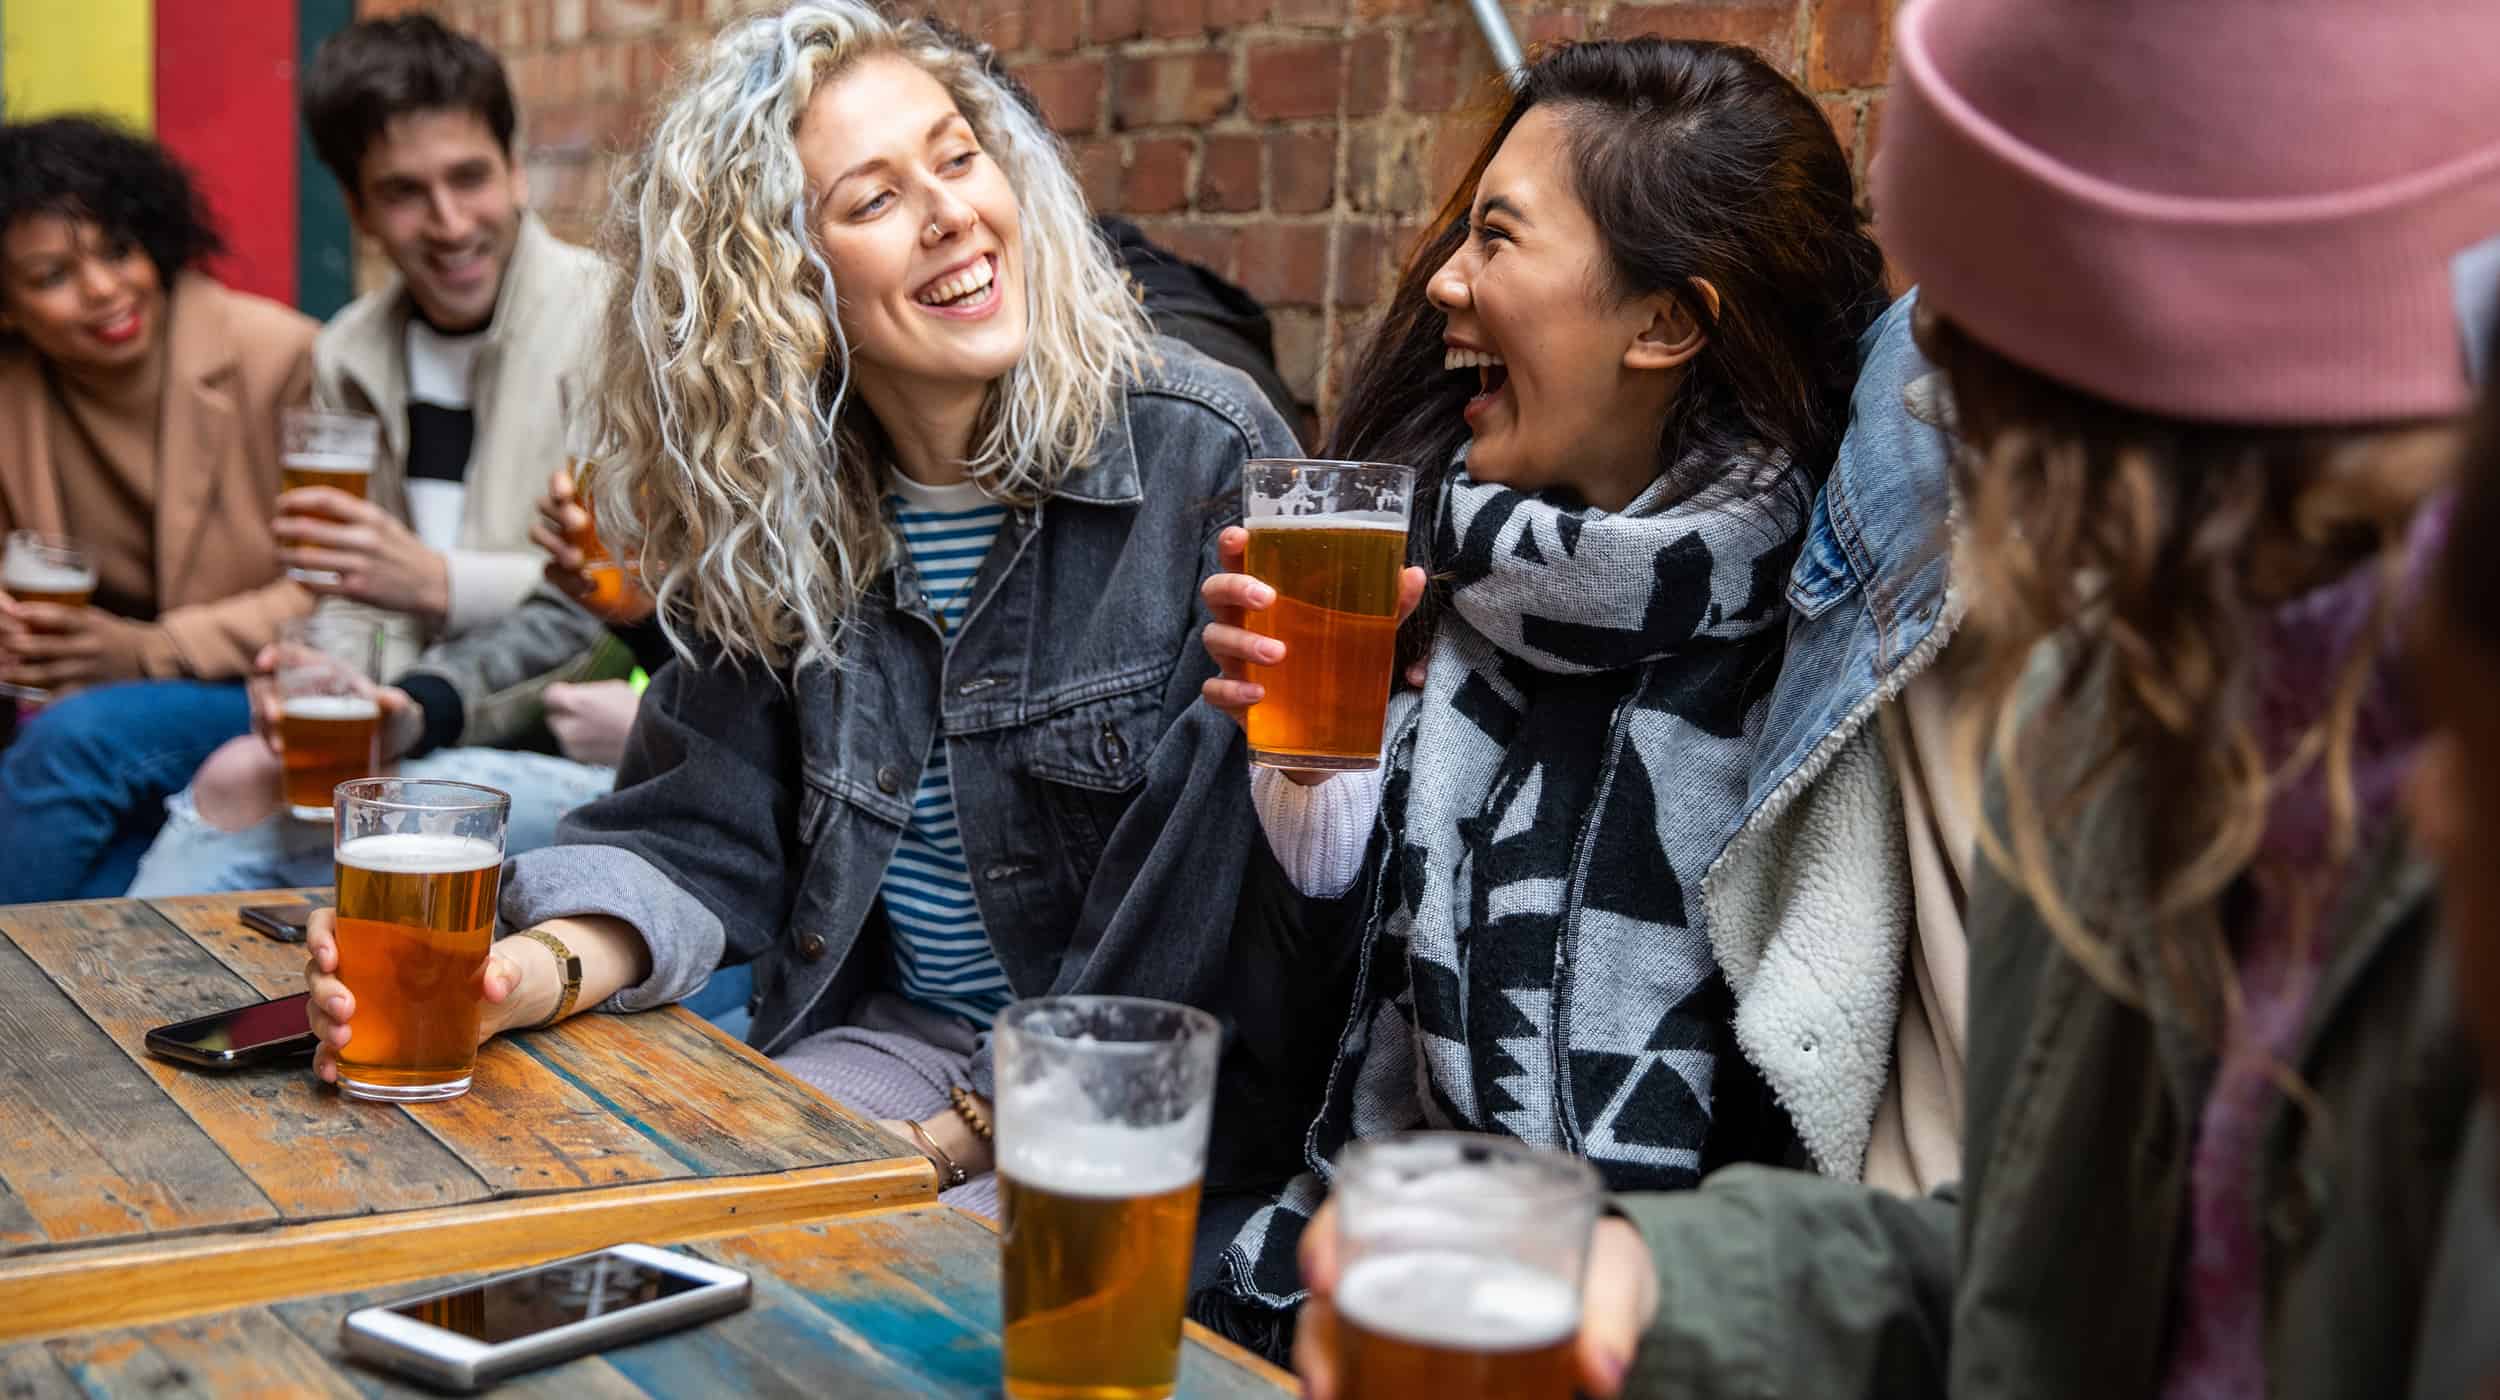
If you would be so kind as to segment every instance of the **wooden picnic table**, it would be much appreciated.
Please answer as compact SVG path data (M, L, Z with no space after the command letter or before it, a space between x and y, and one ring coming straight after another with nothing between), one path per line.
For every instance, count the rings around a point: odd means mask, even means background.
M714 1396L965 1397L998 1395L1000 1309L996 1236L982 1223L947 1206L925 1205L860 1214L816 1225L784 1226L682 1246L691 1253L747 1270L754 1277L753 1302L741 1312L615 1351L516 1377L490 1392L496 1396L602 1400ZM449 1278L224 1310L180 1321L0 1347L0 1390L13 1397L134 1396L160 1397L270 1395L416 1397L433 1393L346 1359L338 1340L340 1318L353 1309L461 1280ZM1289 1376L1192 1324L1184 1347L1178 1394L1184 1400L1271 1400L1298 1392Z
M287 1297L531 1263L624 1241L667 1243L935 1198L935 1173L923 1157L680 1007L629 1016L581 1014L552 1029L501 1037L481 1050L470 1094L444 1102L392 1106L351 1100L314 1081L305 1063L220 1073L167 1064L142 1049L147 1029L302 989L304 952L243 927L237 908L298 898L297 891L0 907L0 1340L155 1321Z

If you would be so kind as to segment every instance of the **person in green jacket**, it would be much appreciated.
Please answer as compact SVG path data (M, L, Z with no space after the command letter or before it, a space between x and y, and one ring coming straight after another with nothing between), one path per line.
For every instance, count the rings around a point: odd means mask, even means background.
M2367 44L2332 0L1931 0L1904 10L1874 201L1889 252L1922 283L1922 348L1949 377L1962 427L1958 728L1987 805L1969 908L1969 1013L1963 1180L1923 1200L1760 1166L1727 1169L1693 1192L1620 1197L1592 1261L1580 1348L1590 1390L1676 1398L2426 1396L2477 1376L2492 1327L2489 1133L2432 911L2432 879L2397 805L2427 732L2404 674L2397 622L2440 542L2460 421L2500 276L2500 92L2479 69L2500 40L2500 11L2483 0L2396 0L2372 7ZM1322 1325L1334 1279L1331 1220L1305 1233L1309 1304L1297 1358L1317 1400L1336 1395Z

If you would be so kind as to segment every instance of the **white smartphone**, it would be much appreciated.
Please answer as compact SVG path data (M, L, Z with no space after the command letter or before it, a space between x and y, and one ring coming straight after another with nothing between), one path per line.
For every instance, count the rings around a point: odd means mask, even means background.
M745 1272L656 1247L629 1243L389 1304L355 1310L341 1322L341 1342L350 1355L439 1387L470 1392L515 1374L700 1322L747 1305L752 1287Z

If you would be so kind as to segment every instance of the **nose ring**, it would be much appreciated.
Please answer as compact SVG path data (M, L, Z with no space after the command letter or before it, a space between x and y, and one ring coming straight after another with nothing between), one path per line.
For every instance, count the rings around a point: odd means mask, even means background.
M928 233L933 241L943 237L943 231L940 224L933 220L928 226Z

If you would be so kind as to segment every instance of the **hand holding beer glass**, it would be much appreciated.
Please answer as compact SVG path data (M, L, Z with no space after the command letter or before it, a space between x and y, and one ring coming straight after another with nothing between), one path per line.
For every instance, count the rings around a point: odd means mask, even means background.
M1208 701L1245 723L1252 762L1281 769L1304 782L1379 766L1398 625L1422 596L1422 571L1403 567L1414 469L1391 465L1277 459L1250 461L1243 469L1244 531L1227 531L1219 547L1226 570L1205 583L1201 594L1218 616L1203 641L1224 671L1203 688Z
M550 476L547 493L539 502L540 523L531 530L532 539L549 553L551 561L546 571L549 580L595 615L612 622L638 622L652 614L654 603L624 564L617 560L599 536L592 485L596 459L594 425L572 378L560 379L558 389L567 460L565 466Z
M98 575L79 545L68 539L22 530L8 534L4 553L0 553L0 588L16 606L36 605L79 611L89 607ZM52 698L48 687L0 680L0 695L40 703ZM47 630L13 612L11 621L29 634Z
M1296 1342L1330 1348L1326 1390L1338 1400L1423 1396L1438 1400L1571 1400L1582 1372L1574 1347L1582 1325L1582 1286L1602 1187L1588 1163L1500 1136L1421 1132L1355 1143L1339 1157L1333 1201L1310 1231L1333 1230L1326 1279L1309 1280L1331 1310L1331 1324Z
M470 783L370 777L340 786L334 797L336 880L335 974L353 1001L352 1036L335 1050L337 1084L352 1097L392 1102L443 1100L468 1092L479 1036L483 979L495 924L509 805L507 794Z
M383 631L376 622L350 614L317 613L285 624L274 657L279 709L277 732L285 798L290 814L299 820L331 821L333 790L343 783L376 775L383 767L383 717L379 691Z
M1022 1001L997 1019L995 1126L1003 1271L1005 1392L1013 1400L1153 1400L1173 1394L1221 1032L1213 1016L1184 1006L1132 998L1066 997Z
M285 410L281 418L281 495L312 487L325 487L342 492L360 501L369 500L369 482L380 448L380 420L366 414L301 408ZM342 580L333 571L290 568L286 574L297 581L336 585Z

